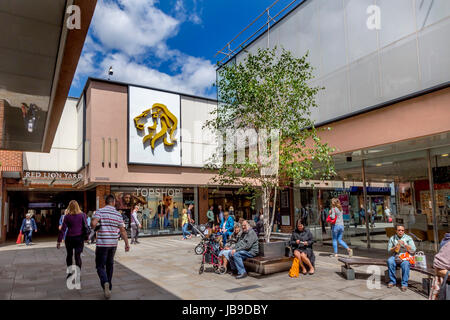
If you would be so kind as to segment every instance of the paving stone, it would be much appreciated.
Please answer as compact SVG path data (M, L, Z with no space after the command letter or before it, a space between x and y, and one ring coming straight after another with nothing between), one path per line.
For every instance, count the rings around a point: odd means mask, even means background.
M337 260L321 255L332 250L316 251L316 274L312 276L301 276L297 279L291 279L286 272L258 278L249 277L239 281L229 275L220 275L210 272L198 274L201 258L193 253L193 249L198 241L183 242L178 237L146 238L141 240L142 245L132 246L132 251L125 253L123 249L123 242L119 243L114 269L113 290L114 299L146 300L171 299L245 299L254 300L277 299L302 300L315 299L321 300L326 299L338 300L343 299L383 299L396 300L411 299L426 300L424 296L411 290L404 293L399 290L388 290L385 286L378 290L368 290L364 278L348 281L339 276L340 264ZM0 265L0 299L59 299L70 300L74 299L97 300L104 299L95 268L94 254L95 246L84 247L82 276L82 289L71 291L67 289L65 279L66 272L65 259L65 250L56 250L53 240L47 242L43 241L33 247L9 246L0 246L0 261L6 262ZM421 277L412 273L411 284L421 283ZM239 292L230 292L224 291L238 288L252 288ZM361 251L366 255L375 256L380 253ZM354 269L360 274L367 273L365 268ZM360 251L355 250L355 256Z

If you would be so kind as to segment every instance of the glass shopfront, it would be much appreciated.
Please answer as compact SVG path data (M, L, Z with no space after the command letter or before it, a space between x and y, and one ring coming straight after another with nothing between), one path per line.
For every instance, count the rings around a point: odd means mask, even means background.
M133 206L139 204L140 208L138 215L138 219L142 226L141 234L148 235L177 234L181 233L181 217L183 208L187 208L190 204L194 204L193 214L195 219L195 187L159 187L111 187L111 191L116 199L116 208L123 216L127 230L129 230L130 226L131 213Z
M232 205L234 209L235 219L243 218L247 220L253 219L257 209L256 205L258 202L251 193L238 192L239 189L235 188L222 188L218 189L214 188L208 188L208 208L213 206L213 211L216 217L219 213L218 206L220 205L224 211L228 211Z

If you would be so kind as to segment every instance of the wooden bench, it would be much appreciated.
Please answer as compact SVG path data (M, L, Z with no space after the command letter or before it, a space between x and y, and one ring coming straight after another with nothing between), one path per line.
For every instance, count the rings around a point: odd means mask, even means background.
M362 258L344 258L342 257L337 260L342 263L341 271L344 276L347 280L355 280L355 273L351 266L375 265L379 266L383 266L387 268L387 260L382 259ZM428 294L431 283L431 278L436 275L435 270L431 268L423 269L415 266L411 266L409 270L414 271L427 275L428 277L422 279L422 287L424 291ZM387 284L389 281L389 272L386 268L385 275L385 280ZM397 278L400 278L400 269L397 268L397 272L396 274Z

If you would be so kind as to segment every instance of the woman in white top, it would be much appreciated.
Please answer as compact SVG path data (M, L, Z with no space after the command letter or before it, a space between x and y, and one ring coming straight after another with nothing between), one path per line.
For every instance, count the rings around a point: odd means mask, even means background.
M339 199L333 198L332 200L331 219L336 219L335 224L331 226L332 228L332 241L334 252L334 257L338 257L338 243L348 251L349 258L353 255L353 252L343 240L344 227L343 216L343 212L341 204Z
M139 209L139 205L135 205L131 215L131 244L139 244L138 239L139 229L142 227L138 220L137 213Z

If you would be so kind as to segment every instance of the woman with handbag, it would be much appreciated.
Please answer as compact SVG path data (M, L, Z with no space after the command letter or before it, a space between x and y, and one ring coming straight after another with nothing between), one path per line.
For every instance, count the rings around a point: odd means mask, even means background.
M27 213L25 219L23 219L22 224L20 230L24 236L26 243L27 246L32 244L32 237L33 231L37 233L37 225L35 221L32 217L32 213Z
M332 202L332 206L331 213L328 220L331 220L332 237L332 241L334 252L334 257L338 257L338 243L346 249L350 258L353 254L353 250L343 241L344 225L343 216L343 212L341 204L339 199L333 197Z
M74 252L75 252L75 263L81 270L82 263L81 256L84 246L84 240L88 238L90 233L90 229L87 223L87 216L81 211L77 201L73 200L68 204L67 213L64 218L62 226L58 236L57 245L58 250L65 233L65 244L67 253L66 262L68 267L72 265ZM68 274L67 278L71 275L72 274Z

